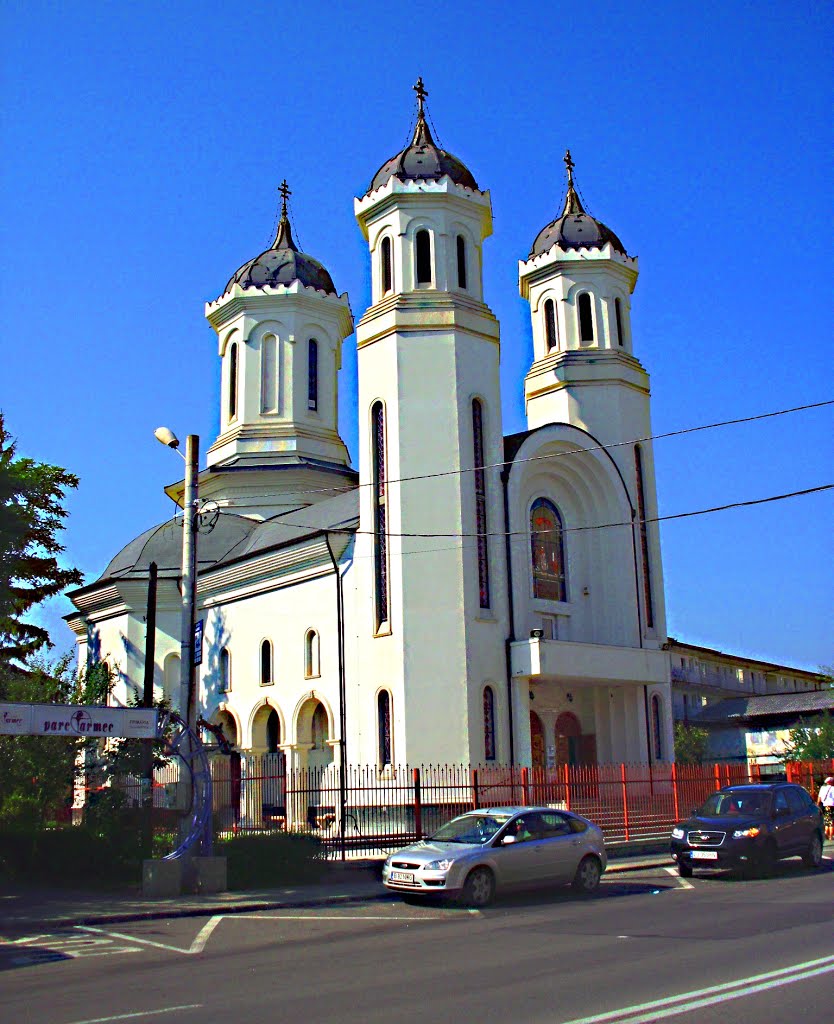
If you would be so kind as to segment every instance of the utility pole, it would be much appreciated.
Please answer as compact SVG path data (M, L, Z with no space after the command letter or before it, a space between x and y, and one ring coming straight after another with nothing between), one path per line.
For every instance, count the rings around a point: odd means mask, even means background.
M142 705L146 708L153 708L153 686L155 663L155 645L158 566L156 562L150 562L147 600L145 658ZM147 858L152 858L153 828L153 739L141 740L143 746L142 757L143 767L142 776L142 844Z

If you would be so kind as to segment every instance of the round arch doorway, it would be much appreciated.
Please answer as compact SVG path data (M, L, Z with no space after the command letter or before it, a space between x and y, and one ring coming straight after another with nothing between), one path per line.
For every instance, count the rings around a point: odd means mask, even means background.
M539 715L531 709L530 714L531 756L531 763L533 768L546 768L545 734L543 725Z

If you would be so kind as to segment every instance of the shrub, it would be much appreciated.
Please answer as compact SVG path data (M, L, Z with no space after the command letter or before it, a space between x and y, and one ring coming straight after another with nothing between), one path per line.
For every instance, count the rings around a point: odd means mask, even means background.
M314 882L320 879L325 869L321 843L317 837L298 833L267 833L258 835L241 835L216 841L214 845L214 855L227 857L228 885L230 889L242 889L256 887L272 887L281 885Z

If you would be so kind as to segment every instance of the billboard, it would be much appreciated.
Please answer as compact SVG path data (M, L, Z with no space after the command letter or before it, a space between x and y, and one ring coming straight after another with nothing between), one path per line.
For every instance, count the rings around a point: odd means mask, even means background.
M149 739L155 738L157 729L157 709L45 704L0 703L0 734L23 735L64 736L90 738L106 738L115 737Z

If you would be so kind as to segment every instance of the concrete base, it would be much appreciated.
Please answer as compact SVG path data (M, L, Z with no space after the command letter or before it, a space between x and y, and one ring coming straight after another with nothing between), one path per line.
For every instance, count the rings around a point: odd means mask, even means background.
M183 891L196 894L221 892L227 890L227 858L215 856L195 856L187 859L183 867Z
M180 896L183 890L183 865L181 860L166 861L161 859L145 859L143 863L142 892L144 897L157 899L164 898L174 898Z

